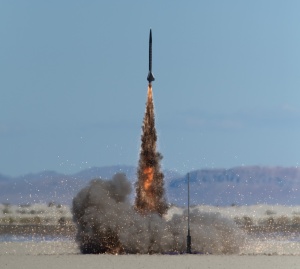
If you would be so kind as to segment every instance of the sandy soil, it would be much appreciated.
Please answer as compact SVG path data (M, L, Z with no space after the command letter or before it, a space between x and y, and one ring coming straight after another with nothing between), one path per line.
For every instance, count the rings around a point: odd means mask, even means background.
M269 269L278 268L299 268L300 260L300 256L283 255L121 255L117 256L113 255L83 255L79 254L76 244L73 242L46 242L36 243L32 242L20 243L0 243L0 268L14 269L23 268L21 269L44 268L50 269L53 268L58 269L95 268L123 268L127 269L144 268L169 268L174 269L178 268L182 269L189 268L209 268L213 269L230 268L234 269L261 268Z

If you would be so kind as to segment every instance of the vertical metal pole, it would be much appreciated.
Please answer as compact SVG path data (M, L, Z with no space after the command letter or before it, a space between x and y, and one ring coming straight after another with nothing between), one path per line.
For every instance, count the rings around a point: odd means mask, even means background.
M190 189L189 182L190 184L189 176L189 172L188 174L188 202L188 227L187 244L187 253L190 254L191 254L191 243L190 226Z
M189 182L190 184L189 179L189 172L187 176L188 176L188 233L190 230L190 186Z

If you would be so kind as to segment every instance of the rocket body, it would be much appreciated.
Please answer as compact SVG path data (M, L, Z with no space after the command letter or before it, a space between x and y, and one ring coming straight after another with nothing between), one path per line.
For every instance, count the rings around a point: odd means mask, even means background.
M152 32L150 28L149 44L149 69L147 79L149 83L150 85L151 83L151 82L155 80L155 79L152 73Z

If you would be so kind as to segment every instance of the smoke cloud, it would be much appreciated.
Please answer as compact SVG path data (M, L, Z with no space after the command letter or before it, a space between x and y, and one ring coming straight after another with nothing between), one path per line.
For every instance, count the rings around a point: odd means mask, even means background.
M143 254L162 253L183 253L186 249L187 221L187 210L180 214L172 214L170 209L167 215L162 217L159 213L152 212L148 214L140 214L129 201L129 196L132 190L131 184L126 178L124 174L117 174L110 180L96 179L90 182L88 186L82 189L73 200L73 217L77 227L77 241L82 253L109 253L114 254L137 253ZM192 251L200 253L210 253L214 254L229 253L237 253L244 240L243 234L232 220L227 219L218 214L201 213L200 211L193 210L190 215L190 224L192 239Z

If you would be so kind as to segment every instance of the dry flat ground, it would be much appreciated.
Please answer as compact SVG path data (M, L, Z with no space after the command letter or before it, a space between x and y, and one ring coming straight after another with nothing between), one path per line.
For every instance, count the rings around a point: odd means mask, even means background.
M219 269L223 268L238 269L242 268L245 269L250 268L257 269L262 268L266 269L283 268L299 268L300 262L300 256L264 255L118 255L83 255L79 254L76 244L73 242L43 242L39 243L29 242L24 243L0 243L0 269L26 269L39 268L56 269L107 268L122 268L126 269L145 268L169 268L174 269L197 268L206 269L204 268Z
M60 269L77 269L87 268L91 269L96 268L122 268L126 269L145 268L163 268L161 269L169 268L173 269L198 268L225 269L223 268L238 269L242 268L257 269L262 268L266 269L283 268L288 268L290 269L299 268L300 261L300 257L294 256L221 256L213 255L209 256L193 255L169 256L161 255L130 255L124 256L102 255L40 255L36 256L26 255L9 255L1 257L1 268L14 269L20 268L25 269L39 268Z

